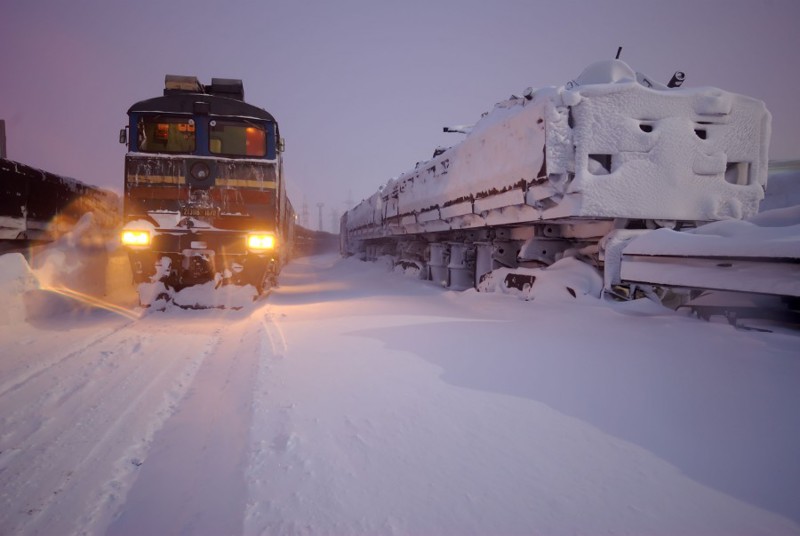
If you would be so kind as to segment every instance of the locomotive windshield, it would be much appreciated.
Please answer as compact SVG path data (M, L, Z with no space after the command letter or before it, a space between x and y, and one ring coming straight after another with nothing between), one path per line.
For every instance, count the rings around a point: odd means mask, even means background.
M213 154L235 156L246 156L261 157L266 156L267 152L266 132L262 126L253 123L222 120L211 120L210 127L209 152Z
M143 152L164 153L193 153L195 149L195 124L192 119L158 116L140 118L139 126L138 150Z

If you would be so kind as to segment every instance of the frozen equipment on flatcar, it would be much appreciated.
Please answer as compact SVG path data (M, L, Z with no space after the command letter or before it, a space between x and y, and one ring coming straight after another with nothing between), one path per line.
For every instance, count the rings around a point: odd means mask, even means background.
M682 88L683 73L677 73L667 86L637 72L618 59L591 64L575 79L562 86L530 90L497 104L475 124L450 130L467 134L458 144L446 149L437 149L432 158L393 179L342 217L342 254L373 258L389 254L405 266L416 264L423 276L455 289L479 286L484 276L499 268L513 269L549 265L566 256L578 257L602 269L604 261L603 240L623 230L644 230L658 227L685 228L720 219L743 218L756 214L766 186L771 116L762 101L710 87ZM525 285L525 276L509 276L506 285Z

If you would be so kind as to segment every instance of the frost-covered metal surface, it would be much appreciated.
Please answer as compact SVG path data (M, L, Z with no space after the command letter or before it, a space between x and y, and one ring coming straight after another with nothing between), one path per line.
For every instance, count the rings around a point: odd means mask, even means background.
M344 216L343 229L346 235L345 247L351 254L361 247L358 240L410 234L573 219L620 219L671 220L697 222L754 216L766 185L771 115L761 101L714 88L667 88L636 72L618 59L591 65L576 79L563 86L540 89L522 97L500 102L474 125L462 142L391 181Z
M711 87L673 88L678 72L667 87L636 71L620 60L596 62L563 86L530 90L499 103L474 125L445 130L467 134L459 144L435 151L433 158L392 180L342 217L342 254L374 259L388 255L401 267L413 266L420 277L453 289L502 287L528 293L539 275L531 270L575 258L604 271L604 289L621 296L641 284L676 285L672 279L627 277L624 267L632 265L622 252L633 238L660 227L682 231L722 220L739 220L757 215L766 188L771 117L762 101ZM797 295L785 286L771 286L770 293ZM742 291L763 292L767 286L742 285ZM794 276L793 260L786 265L789 280Z
M773 162L770 166L770 188L758 214L745 220L730 220L714 222L683 232L666 229L647 231L620 230L609 234L604 241L605 286L627 283L763 294L800 298L800 166L795 162Z
M746 221L733 220L714 222L686 232L678 232L668 229L660 229L645 233L630 240L617 255L619 263L619 280L679 287L710 289L800 297L800 205L763 212Z

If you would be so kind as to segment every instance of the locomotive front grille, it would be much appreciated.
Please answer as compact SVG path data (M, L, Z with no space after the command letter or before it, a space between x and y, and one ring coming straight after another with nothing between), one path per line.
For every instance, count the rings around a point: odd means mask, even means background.
M192 246L202 242L206 249L216 251L226 255L243 255L247 253L246 234L241 233L192 231L181 233L174 232L157 234L153 238L151 249L156 252L177 253L195 248Z

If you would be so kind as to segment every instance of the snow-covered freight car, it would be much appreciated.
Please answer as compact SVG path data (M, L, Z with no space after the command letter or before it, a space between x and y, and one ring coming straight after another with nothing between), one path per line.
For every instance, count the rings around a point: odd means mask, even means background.
M90 246L103 249L119 225L118 196L112 192L66 177L11 160L0 158L0 253L12 251L28 252L31 247L48 243L58 239L73 229L82 218L91 212L91 232L84 233L83 238L94 242Z
M678 72L666 86L636 71L618 59L593 64L564 86L530 90L497 104L474 125L457 129L467 136L454 147L436 150L432 159L391 180L341 218L341 246L343 254L374 258L389 254L405 266L417 266L422 276L455 289L477 286L485 275L499 268L533 267L551 264L566 256L574 256L603 267L603 239L617 230L692 227L711 221L756 215L766 186L771 117L763 102L712 87L682 88L683 74ZM505 285L527 285L527 277L508 274Z
M157 298L174 299L176 293L187 287L207 286L212 289L229 284L245 287L250 284L259 294L274 283L291 250L295 215L287 196L282 166L283 141L275 118L265 110L245 102L242 80L213 78L210 85L203 85L194 77L167 75L163 96L137 102L128 110L129 124L120 134L120 142L129 144L125 159L124 226L122 242L128 248L134 280L139 286L141 301L146 304Z

